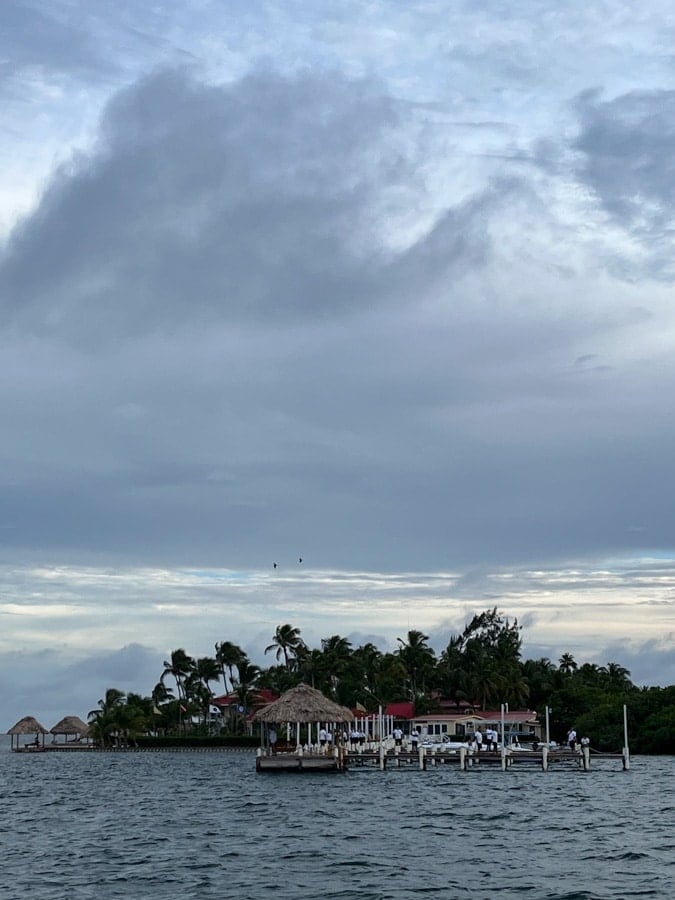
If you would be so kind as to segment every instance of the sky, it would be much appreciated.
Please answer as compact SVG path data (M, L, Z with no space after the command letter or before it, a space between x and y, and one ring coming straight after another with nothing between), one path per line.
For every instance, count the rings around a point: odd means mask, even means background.
M0 417L0 731L30 713L48 728L64 715L87 715L108 687L150 694L172 649L212 656L217 640L238 642L259 665L278 623L292 623L312 647L335 633L391 651L410 629L422 630L439 653L474 613L494 606L522 625L524 656L624 664L637 684L675 684L675 302L675 14L665 2L451 2L447 0L188 0L147 4L132 0L4 0L0 8Z

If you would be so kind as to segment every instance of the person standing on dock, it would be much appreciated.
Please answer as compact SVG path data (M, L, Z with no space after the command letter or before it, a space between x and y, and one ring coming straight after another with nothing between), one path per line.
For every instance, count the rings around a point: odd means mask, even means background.
M474 734L474 741L476 746L476 750L478 754L482 750L483 736L478 726Z
M419 736L419 732L416 727L413 727L410 733L410 737L411 747L412 752L416 752L418 747Z
M325 752L326 745L327 739L327 733L326 729L322 727L319 732L319 739L320 751L321 753Z
M271 728L268 735L271 752L273 755L275 752L275 747L277 740L277 733L275 729Z
M577 734L574 728L571 728L567 736L567 740L568 744L570 750L574 752L576 748Z
M396 747L401 747L402 743L403 733L401 729L398 727L393 729L393 736Z

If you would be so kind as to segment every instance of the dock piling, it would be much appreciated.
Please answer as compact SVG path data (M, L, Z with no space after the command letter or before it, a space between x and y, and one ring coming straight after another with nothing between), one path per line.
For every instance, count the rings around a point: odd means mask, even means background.
M590 747L585 745L582 749L583 765L583 770L587 772L590 770Z

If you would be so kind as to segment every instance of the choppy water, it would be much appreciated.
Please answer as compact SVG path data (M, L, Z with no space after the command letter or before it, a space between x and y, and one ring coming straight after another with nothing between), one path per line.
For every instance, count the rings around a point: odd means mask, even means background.
M4 900L107 898L230 898L392 900L427 897L480 900L622 900L634 897L671 897L675 884L675 758L635 758L627 774L616 760L585 774L578 771L496 771L464 772L448 767L427 771L361 771L338 775L256 775L253 755L232 753L92 754L11 754L4 745L0 751L1 820L0 895Z

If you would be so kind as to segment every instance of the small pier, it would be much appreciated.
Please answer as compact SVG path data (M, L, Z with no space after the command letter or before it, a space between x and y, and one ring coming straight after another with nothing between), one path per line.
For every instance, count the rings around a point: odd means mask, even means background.
M391 769L414 769L423 771L440 766L454 766L463 771L478 771L497 768L508 771L514 768L527 768L545 771L560 769L588 772L594 764L608 760L619 761L623 771L629 770L630 760L627 749L617 753L594 752L588 748L577 750L543 748L536 751L472 751L463 749L447 751L441 748L421 748L417 751L371 748L364 750L346 751L344 765L346 769L374 768L382 770Z
M431 738L418 743L419 730L415 729L404 743L401 729L397 728L386 734L381 706L376 727L368 734L368 729L349 732L343 729L333 743L336 725L354 721L352 712L336 705L308 685L301 684L255 714L262 725L261 744L256 756L256 772L339 772L362 769L423 771L441 766L454 766L463 772L500 769L505 772L526 767L531 769L588 772L603 760L620 761L623 772L630 769L630 755L628 747L627 709L624 704L624 745L621 752L606 753L592 750L589 739L583 738L579 747L570 739L570 746L560 747L549 739L548 707L546 711L546 741L533 741L532 747L522 746L516 742L500 744L494 732L489 749L481 749L481 742L456 741L434 742ZM275 727L286 724L286 740L279 741ZM501 735L505 734L504 719L507 705L501 704ZM292 741L293 724L296 737Z
M516 769L572 771L588 772L599 763L607 760L620 762L623 771L629 769L629 756L627 752L607 753L592 751L588 748L577 750L543 748L536 751L494 751L448 750L425 747L418 750L394 748L372 744L364 748L352 749L339 746L327 753L321 753L318 748L301 748L272 754L258 751L255 768L259 772L294 772L299 773L356 771L365 769L385 771L390 770L426 771L441 766L452 766L461 771L474 772L498 769L509 771Z
M280 772L311 773L341 772L346 770L346 757L340 747L335 753L323 754L313 752L277 753L268 755L258 754L256 758L256 772L282 773Z

